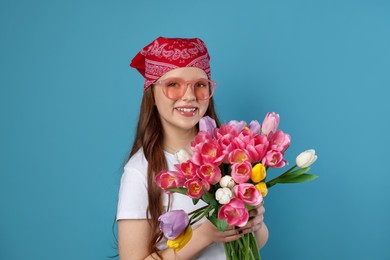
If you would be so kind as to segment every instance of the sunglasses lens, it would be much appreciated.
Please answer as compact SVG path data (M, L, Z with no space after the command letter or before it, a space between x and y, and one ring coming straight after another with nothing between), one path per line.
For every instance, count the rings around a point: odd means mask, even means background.
M167 79L163 84L163 89L166 96L171 99L176 100L181 98L185 93L185 88L186 86L184 80L183 80L179 78L174 78L170 79Z
M200 79L192 82L188 82L180 78L170 78L161 82L163 89L164 94L169 98L173 100L177 100L183 97L187 91L189 84L192 88L195 96L197 100L206 100L210 98L213 94L214 84L210 81L206 79Z
M200 100L204 100L209 99L209 98L211 95L211 85L209 81L205 79L201 79L197 81L196 82L194 85L194 93L197 99Z

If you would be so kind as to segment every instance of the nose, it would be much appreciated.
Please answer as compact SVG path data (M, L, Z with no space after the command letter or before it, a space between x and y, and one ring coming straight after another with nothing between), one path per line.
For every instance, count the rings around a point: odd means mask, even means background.
M196 100L196 98L193 87L193 84L189 83L187 85L186 91L182 98L183 101L191 101Z

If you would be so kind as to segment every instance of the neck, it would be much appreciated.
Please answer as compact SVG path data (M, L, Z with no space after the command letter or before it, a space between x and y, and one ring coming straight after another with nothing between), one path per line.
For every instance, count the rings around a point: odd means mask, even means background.
M189 130L179 129L175 129L174 132L171 128L170 131L164 131L164 150L172 154L182 149L186 150L189 153L191 153L190 144L192 142L198 132L195 126L194 128Z

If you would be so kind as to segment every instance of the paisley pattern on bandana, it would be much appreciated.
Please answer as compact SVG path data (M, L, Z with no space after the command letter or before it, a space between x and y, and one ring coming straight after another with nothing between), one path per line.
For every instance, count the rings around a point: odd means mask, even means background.
M211 75L209 62L210 58L206 46L203 41L197 38L168 38L160 37L145 47L135 56L130 64L130 66L137 69L145 79L144 88L145 90L158 79L166 73L171 70L182 67L196 67L204 70L210 80Z

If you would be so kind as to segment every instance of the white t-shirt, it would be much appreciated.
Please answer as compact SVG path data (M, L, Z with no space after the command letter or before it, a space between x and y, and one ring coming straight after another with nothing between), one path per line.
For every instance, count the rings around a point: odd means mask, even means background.
M137 153L132 156L125 166L120 185L117 215L117 220L124 219L146 219L146 211L148 203L147 184L147 169L148 163L141 148ZM182 209L188 213L206 205L203 201L199 201L196 205L193 206L192 199L187 196L176 193L171 194L171 201L170 210ZM226 259L222 243L214 243L205 249L196 259L205 259L222 260ZM175 155L165 152L166 162L167 160L168 170L175 170L174 165L179 163L176 158ZM163 196L163 205L166 210L168 206L168 195L164 193ZM158 247L160 250L166 248L166 240L159 242ZM200 224L200 221L196 224Z

